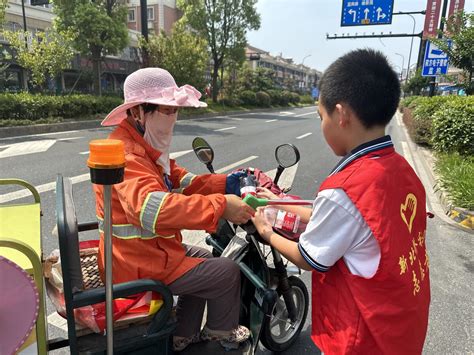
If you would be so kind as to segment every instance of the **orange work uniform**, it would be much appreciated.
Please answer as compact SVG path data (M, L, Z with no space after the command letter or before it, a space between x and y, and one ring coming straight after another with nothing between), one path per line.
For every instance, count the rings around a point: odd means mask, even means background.
M112 191L113 278L114 283L146 278L160 280L168 285L204 260L185 256L185 250L182 244L181 229L214 231L227 203L224 196L226 180L226 175L205 175L195 176L176 164L174 160L170 160L172 190L170 192L164 180L162 168L155 163L161 153L150 146L128 121L124 120L110 135L110 139L118 139L124 142L126 163L124 178L122 183L113 186ZM103 218L103 186L94 185L96 200L96 213L99 220L100 240L98 264L102 275L104 270Z

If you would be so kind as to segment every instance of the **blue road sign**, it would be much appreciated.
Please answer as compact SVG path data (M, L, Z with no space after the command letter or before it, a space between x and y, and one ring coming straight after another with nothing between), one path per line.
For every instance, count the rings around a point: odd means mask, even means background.
M422 71L422 76L429 76L446 75L448 71L449 59L448 54L439 49L435 44L428 40L426 47ZM449 48L451 45L451 40L448 40Z
M319 92L318 88L314 87L313 86L311 93L312 98L315 99L319 97Z
M369 25L392 24L393 0L343 0L341 19L341 26L354 26Z

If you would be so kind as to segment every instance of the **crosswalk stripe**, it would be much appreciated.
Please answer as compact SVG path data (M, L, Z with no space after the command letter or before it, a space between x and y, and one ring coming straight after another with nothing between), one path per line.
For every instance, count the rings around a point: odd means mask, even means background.
M47 140L31 141L27 142L17 143L11 145L1 152L0 153L0 158L5 158L36 153L44 152L48 150L48 149L57 142L53 139L49 139Z

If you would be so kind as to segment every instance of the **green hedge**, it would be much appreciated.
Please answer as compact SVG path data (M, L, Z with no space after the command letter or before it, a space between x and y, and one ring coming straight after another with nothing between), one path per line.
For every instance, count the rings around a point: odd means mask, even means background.
M439 152L445 152L449 153L456 152L462 155L474 155L474 95L467 97L456 97L448 101L434 113L433 117L432 132L432 137L431 139L433 148Z
M269 94L265 92L261 91L260 91L256 93L256 104L261 107L269 107L271 104L271 99Z
M0 119L6 120L10 119L35 121L51 117L74 118L96 114L107 113L124 101L121 98L108 96L78 95L62 96L36 95L25 93L6 93L0 95Z

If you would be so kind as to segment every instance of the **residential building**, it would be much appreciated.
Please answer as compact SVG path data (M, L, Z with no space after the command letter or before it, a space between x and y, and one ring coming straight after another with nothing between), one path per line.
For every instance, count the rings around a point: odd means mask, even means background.
M176 0L147 0L147 25L149 34L159 34L163 29L168 35L171 31L173 24L182 16L176 5ZM128 11L127 22L129 29L141 32L142 27L141 18L141 13L140 0L127 0Z
M247 60L252 69L261 68L271 69L275 74L274 80L276 85L282 88L297 91L310 92L311 88L316 86L322 74L321 72L304 65L295 63L292 58L286 58L281 54L274 56L268 52L252 46L247 46L246 51Z

